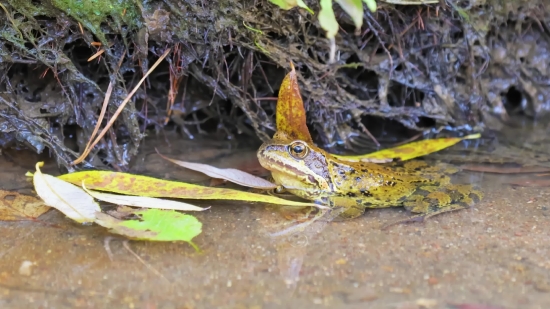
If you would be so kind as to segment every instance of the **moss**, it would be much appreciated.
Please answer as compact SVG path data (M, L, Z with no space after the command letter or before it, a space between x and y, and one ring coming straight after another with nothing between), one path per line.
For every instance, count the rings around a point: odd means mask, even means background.
M107 43L104 35L100 28L101 23L109 22L110 17L115 23L117 29L121 29L123 23L133 29L137 25L139 18L139 10L135 5L133 1L125 0L117 0L113 1L107 0L82 0L78 1L70 0L51 0L52 4L57 8L63 11L78 21L98 37L104 44Z

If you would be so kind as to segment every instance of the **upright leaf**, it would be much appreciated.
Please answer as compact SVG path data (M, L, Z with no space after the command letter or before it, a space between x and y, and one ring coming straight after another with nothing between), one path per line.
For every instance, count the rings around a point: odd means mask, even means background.
M308 142L312 142L312 139L306 124L306 114L303 102L301 97L295 69L293 64L291 62L291 70L282 81L276 108L276 117L277 131L283 132L293 139L299 139Z
M358 30L362 27L363 21L363 5L362 0L336 0L336 1L342 8L352 19L355 25L357 30Z
M376 12L377 8L377 5L376 0L363 0L369 9L372 13ZM438 1L440 0L435 0ZM388 2L387 0L386 2Z
M319 13L319 22L322 28L327 32L326 37L332 40L338 32L339 26L336 20L332 6L332 0L320 0L321 9Z
M272 3L278 6L283 9L288 10L293 8L296 6L306 9L309 13L314 14L314 12L302 1L304 0L268 0Z

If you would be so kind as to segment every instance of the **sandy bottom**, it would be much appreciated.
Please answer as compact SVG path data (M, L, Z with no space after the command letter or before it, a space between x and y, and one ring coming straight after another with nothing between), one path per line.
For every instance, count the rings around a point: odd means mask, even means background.
M370 210L361 218L343 222L317 222L293 234L286 233L289 223L274 209L261 205L219 202L202 204L213 208L196 216L204 223L203 233L194 240L202 251L197 252L187 243L160 243L131 241L130 246L144 261L146 266L123 247L121 238L113 239L110 244L114 259L110 260L104 248L104 242L109 233L99 226L82 226L72 222L54 209L41 217L39 222L0 222L0 308L318 308L397 308L401 309L434 308L480 309L491 308L550 308L550 190L546 188L514 188L502 183L511 177L475 173L463 175L463 179L479 184L486 196L475 208L442 215L422 223L402 224L383 231L379 228L384 224L408 216L401 208ZM255 153L249 150L232 150L224 143L182 141L166 146L150 144L138 162L134 172L171 179L208 183L207 177L174 166L154 154L154 146L161 146L161 152L180 159L205 162L222 167L232 166L250 170L254 168ZM0 188L30 193L32 186L23 174L39 159L33 155L4 156L0 155ZM19 272L24 261L31 261L30 273ZM56 174L56 165L50 164L43 171Z

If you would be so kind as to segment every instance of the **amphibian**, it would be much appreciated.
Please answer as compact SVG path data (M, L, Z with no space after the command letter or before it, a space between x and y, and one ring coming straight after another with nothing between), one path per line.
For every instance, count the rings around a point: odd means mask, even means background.
M293 194L305 199L333 207L345 207L341 217L352 218L362 215L366 208L381 208L402 206L419 217L427 218L437 214L469 207L482 198L481 192L474 190L471 185L461 184L452 184L448 175L454 171L442 166L429 166L422 161L411 161L399 166L370 163L345 161L335 157L310 142L290 138L285 132L277 132L272 140L263 144L257 154L260 164L271 172L275 183Z

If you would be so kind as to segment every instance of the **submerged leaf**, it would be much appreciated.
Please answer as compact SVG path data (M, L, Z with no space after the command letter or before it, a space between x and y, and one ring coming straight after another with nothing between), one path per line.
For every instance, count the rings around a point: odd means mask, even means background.
M241 201L258 202L299 207L312 206L320 208L323 207L312 203L306 203L287 200L267 195L222 188L215 188L180 182L164 180L151 177L124 173L104 171L83 171L59 176L59 178L74 184L81 184L84 179L87 189L106 191L122 194L153 197L179 198L186 199L238 200Z
M291 71L286 75L281 84L276 109L276 123L278 132L283 132L290 136L293 139L299 139L308 142L312 142L312 139L306 124L306 114L303 102L301 97L295 69L293 64L291 62Z
M157 152L163 159L164 159L183 167L199 172L203 173L213 178L223 179L243 186L261 189L273 189L278 186L264 179L236 169L231 168L223 169L218 168L205 164L182 161L169 158Z
M169 200L147 197L138 196L118 195L112 194L93 191L87 189L84 183L82 184L83 189L94 198L102 201L119 205L123 205L143 208L166 209L184 211L203 211L208 208L203 208L186 203Z
M503 174L516 174L539 173L546 173L550 172L550 168L542 166L508 166L501 164L495 164L473 163L460 165L461 169L466 170L478 172L492 173Z
M332 155L340 159L350 161L368 161L372 159L391 159L404 161L423 156L436 152L454 145L459 142L466 139L476 139L480 137L480 134L474 134L459 138L447 138L431 139L414 142L389 149L383 150L368 154L362 155L348 156Z
M170 210L148 209L146 210L137 210L132 213L140 216L140 220L120 220L103 213L97 213L97 218L96 223L109 229L113 232L126 236L133 239L159 241L184 241L189 242L194 248L198 248L192 243L192 239L202 232L202 223L192 215L182 214L178 212Z
M41 200L35 197L26 195L19 194L18 192L13 192L2 190L0 190L0 221L10 221L30 219L34 219L51 209L47 206Z
M36 164L36 171L33 176L34 187L37 193L46 205L53 207L64 213L68 217L80 223L95 221L95 213L100 211L99 205L95 202L93 198L82 189L65 181L50 175L42 173L39 167L43 165L43 161Z

